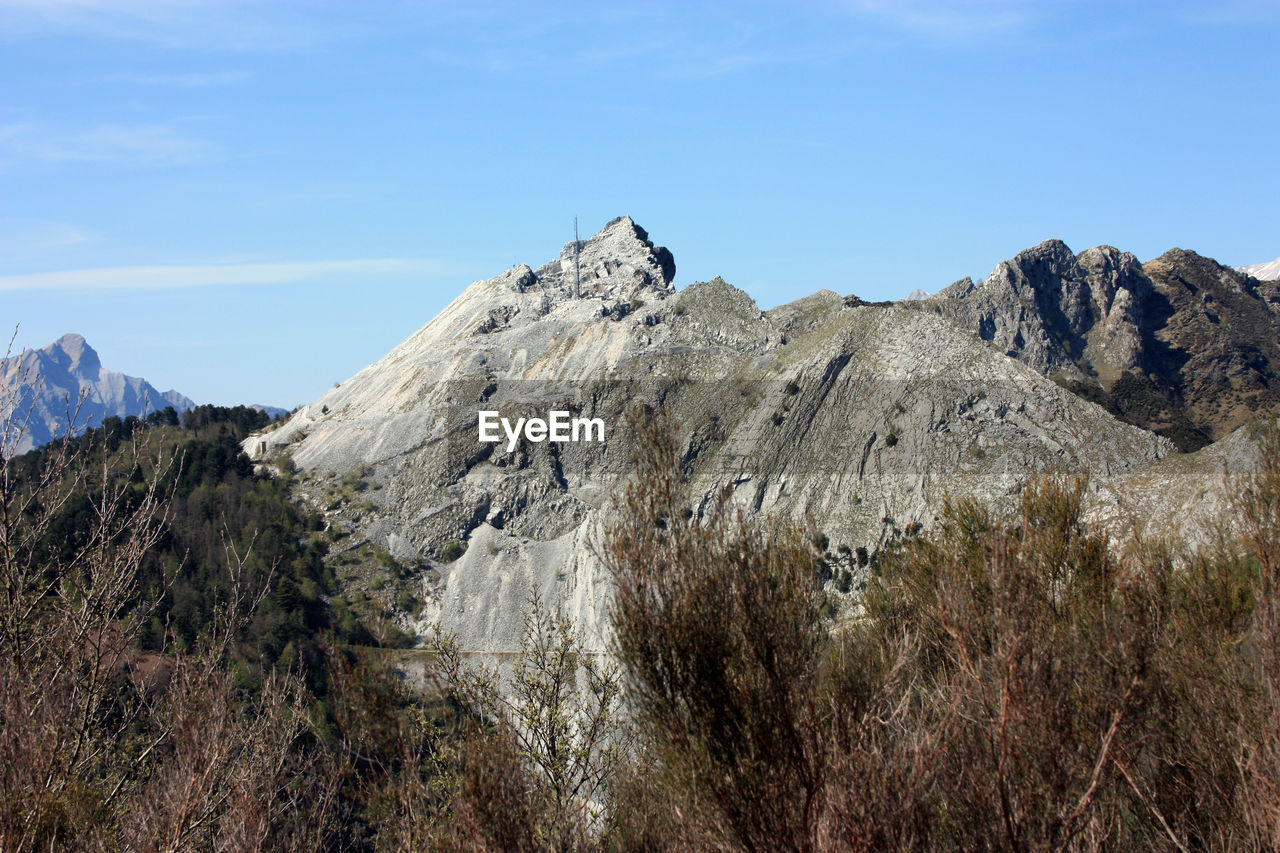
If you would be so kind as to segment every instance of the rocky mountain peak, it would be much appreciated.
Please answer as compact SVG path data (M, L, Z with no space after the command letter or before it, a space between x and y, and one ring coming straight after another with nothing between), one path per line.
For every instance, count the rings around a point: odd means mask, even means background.
M966 276L945 287L935 295L935 298L942 299L958 299L966 297L974 291L977 286L970 276Z
M161 392L144 379L104 369L98 354L80 334L70 333L39 349L29 349L0 361L0 401L14 407L19 418L27 424L26 432L13 448L14 452L24 452L69 432L79 432L89 425L98 425L107 417L140 417L171 404L179 413L195 406L194 402L176 391ZM0 410L0 417L9 413ZM74 415L74 423L67 422Z
M1034 287L1041 287L1057 278L1077 272L1078 266L1075 255L1063 241L1055 238L1043 241L1035 246L1018 253L1013 259L1002 263L992 275L998 275L1002 267L1020 273L1025 277L1026 282Z
M1280 280L1280 257L1275 260L1270 262L1244 266L1237 268L1242 272L1246 273L1261 281L1275 281Z
M600 232L586 240L566 243L557 259L534 270L523 263L498 277L506 289L519 293L538 291L545 293L554 301L583 298L630 300L645 292L662 299L674 291L675 260L666 248L653 246L646 232L629 217L620 217L610 221Z
M41 350L48 355L50 361L80 379L95 380L102 369L101 361L97 353L79 333L68 333Z
M1176 248L1147 263L1146 268L1149 274L1162 276L1171 282L1198 292L1202 290L1210 291L1223 290L1235 293L1255 294L1257 278L1248 274L1222 265L1193 251Z
M1261 281L1188 250L1174 249L1143 265L1134 255L1109 246L1097 246L1074 256L1062 241L1048 240L1000 264L982 284L956 283L925 306L954 320L1000 349L1126 420L1172 438L1187 451L1227 434L1257 412L1280 408L1280 285Z
M1229 270L1211 259L1204 257L1193 251L1180 248L1173 248L1149 262L1148 266L1168 276L1184 279L1195 278L1203 278L1206 274L1215 277Z
M746 512L816 520L837 555L879 547L907 528L929 524L949 492L1005 500L1029 473L1066 464L1113 476L1166 455L1173 445L1108 415L929 312L938 301L874 306L827 290L765 312L744 292L719 277L672 291L673 262L632 220L623 217L542 267L519 266L470 287L436 317L383 358L299 410L281 427L246 439L246 452L270 465L286 455L299 470L304 498L323 510L329 523L349 532L344 548L380 547L405 564L421 566L422 620L438 620L471 650L504 651L518 647L522 607L531 587L566 610L596 649L605 647L608 578L590 546L611 519L612 497L634 473L637 410L662 411L679 434L691 513L707 511L727 486ZM600 439L485 438L482 424L499 414L513 425L559 412L601 423ZM341 482L362 481L359 501L334 500ZM1070 250L1046 244L1054 268L1069 266Z
M1017 254L1014 258L1000 263L981 284L975 285L965 279L950 286L928 303L934 310L972 329L1007 355L1020 359L1045 375L1062 374L1074 378L1083 371L1077 363L1084 354L1090 329L1111 314L1116 290L1132 286L1131 275L1121 275L1120 270L1142 273L1135 260L1130 267L1123 255L1108 247L1098 247L1077 257L1063 241L1052 238ZM1125 346L1124 359L1134 359L1133 346Z
M553 304L576 299L596 299L628 302L647 294L653 298L664 298L674 292L675 261L670 252L664 247L657 247L649 240L647 232L626 216L613 219L598 233L583 241L565 243L558 258L536 269L522 263L481 285L489 297L493 296L490 285L497 285L500 292L524 294L539 293L546 297L540 310L549 310Z
M567 274L573 270L576 262L583 294L598 293L602 295L634 296L634 293L614 292L619 288L625 291L629 286L667 293L672 292L675 272L674 258L665 247L656 247L649 239L647 232L626 215L612 220L599 232L581 244L575 260L574 243L567 243L560 253L560 268Z

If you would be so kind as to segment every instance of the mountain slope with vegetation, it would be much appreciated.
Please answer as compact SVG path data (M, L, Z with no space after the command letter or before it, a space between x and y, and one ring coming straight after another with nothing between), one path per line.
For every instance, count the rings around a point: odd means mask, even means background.
M163 412L142 432L123 422L3 462L0 576L8 603L0 624L0 848L84 850L654 850L1097 849L1262 849L1280 838L1280 491L1280 435L1262 432L1258 470L1238 479L1215 546L1194 552L1150 541L1122 553L1083 518L1084 479L1059 475L1028 480L1009 513L966 498L946 501L933 531L909 533L878 555L853 620L829 613L821 580L826 557L814 526L749 515L726 483L698 516L683 511L701 490L676 424L659 418L636 425L634 473L614 496L599 553L614 582L612 659L587 653L566 614L535 599L524 609L522 640L506 677L471 661L454 637L433 637L423 693L394 676L384 656L344 644L308 615L306 583L318 586L315 520L279 500L285 481L263 479L233 447L259 412L206 410L180 431ZM257 631L260 608L296 613L319 653L318 668L273 657L275 617ZM204 602L192 636L173 629L149 640L153 614L174 625L181 610L164 592L185 575ZM220 560L193 547L219 514L227 537ZM219 512L199 497L207 486L229 498ZM150 568L182 554L170 575ZM256 548L275 568L254 567Z

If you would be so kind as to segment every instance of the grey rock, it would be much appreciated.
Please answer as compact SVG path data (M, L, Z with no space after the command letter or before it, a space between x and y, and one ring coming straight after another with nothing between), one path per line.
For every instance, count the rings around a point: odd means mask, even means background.
M170 405L179 413L194 407L195 402L174 390L160 392L144 379L104 369L97 353L81 335L72 333L39 350L27 350L0 362L0 409L15 409L19 419L26 419L27 431L9 452L20 453L38 447L56 437L79 433L89 426L100 425L105 417L140 417Z
M1027 364L1041 374L1083 381L1098 369L1117 373L1138 366L1143 355L1138 313L1142 298L1132 299L1134 292L1149 292L1151 288L1136 257L1107 246L1091 249L1077 257L1060 240L1048 240L1002 263L979 286L966 278L944 289L929 304L941 314L974 331L1004 353Z
M1181 248L1141 265L1132 254L1103 245L1075 255L1060 241L1049 240L1000 264L980 285L965 278L913 307L936 312L973 332L999 350L1104 407L1125 421L1166 434L1184 450L1198 449L1261 414L1280 413L1280 284L1260 281Z
M1151 465L1111 480L1092 494L1084 517L1109 533L1118 546L1138 538L1148 542L1168 541L1185 550L1213 544L1218 533L1231 532L1227 524L1238 515L1236 501L1240 495L1242 478L1254 470L1260 460L1265 418L1240 426L1226 437L1194 453L1171 455Z
M535 270L525 265L469 287L435 318L380 360L295 413L282 427L246 439L245 450L264 462L286 453L313 478L369 468L373 510L347 522L369 541L430 561L421 583L430 602L419 626L438 620L472 650L498 652L518 649L525 600L531 588L572 615L594 649L606 645L609 581L593 551L612 518L612 498L633 473L636 412L645 407L662 413L678 432L691 512L702 513L725 483L747 513L814 521L835 548L879 547L909 526L931 526L948 494L1006 503L1028 476L1048 470L1094 471L1097 490L1174 452L1170 441L1121 422L941 316L900 305L871 305L827 291L763 313L747 294L718 278L673 291L671 260L633 221L622 217L580 246L575 277L572 243L556 260ZM505 417L544 416L556 408L606 423L604 442L491 444L478 441L478 411L500 411ZM1079 314L1093 304L1080 285L1090 273L1063 248L1045 252L1044 267L1075 276ZM1010 268L1001 286L1030 293L1026 270ZM1096 261L1103 277L1127 270L1121 257Z

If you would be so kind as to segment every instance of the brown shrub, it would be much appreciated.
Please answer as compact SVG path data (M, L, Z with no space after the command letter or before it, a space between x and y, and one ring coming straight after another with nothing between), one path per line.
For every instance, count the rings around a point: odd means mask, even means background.
M830 634L818 624L811 538L783 525L745 522L725 497L701 520L684 513L675 444L668 430L651 428L636 481L619 504L620 517L601 551L618 584L613 613L617 647L643 740L652 747L623 798L636 804L615 843L634 849L662 839L688 823L679 807L686 803L706 845L730 849L1245 849L1276 846L1280 831L1280 748L1277 544L1280 540L1280 450L1272 437L1261 470L1241 489L1240 533L1214 550L1175 560L1173 550L1147 544L1121 557L1080 519L1084 480L1043 479L1025 485L1012 519L967 500L950 503L934 536L914 538L881 559L879 573L870 578L862 616Z

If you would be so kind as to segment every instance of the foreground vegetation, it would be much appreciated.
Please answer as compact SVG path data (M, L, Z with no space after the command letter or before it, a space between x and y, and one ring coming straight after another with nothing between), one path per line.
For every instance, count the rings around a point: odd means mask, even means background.
M1189 556L1168 543L1142 543L1121 554L1080 520L1081 480L1028 483L1011 516L962 500L947 507L941 527L878 557L857 613L837 623L824 618L818 536L789 526L743 520L726 493L707 519L685 512L675 445L666 430L652 428L633 484L618 501L618 521L597 546L614 577L615 667L584 654L571 626L553 609L531 600L523 654L504 678L468 663L448 637L437 636L425 691L395 676L370 634L353 627L326 566L322 524L290 504L286 481L253 473L237 442L257 422L243 411L207 409L195 417L114 424L21 458L4 453L0 525L0 850L505 850L1254 849L1280 846L1280 443L1273 436L1214 547ZM3 448L14 447L17 425L7 423Z

